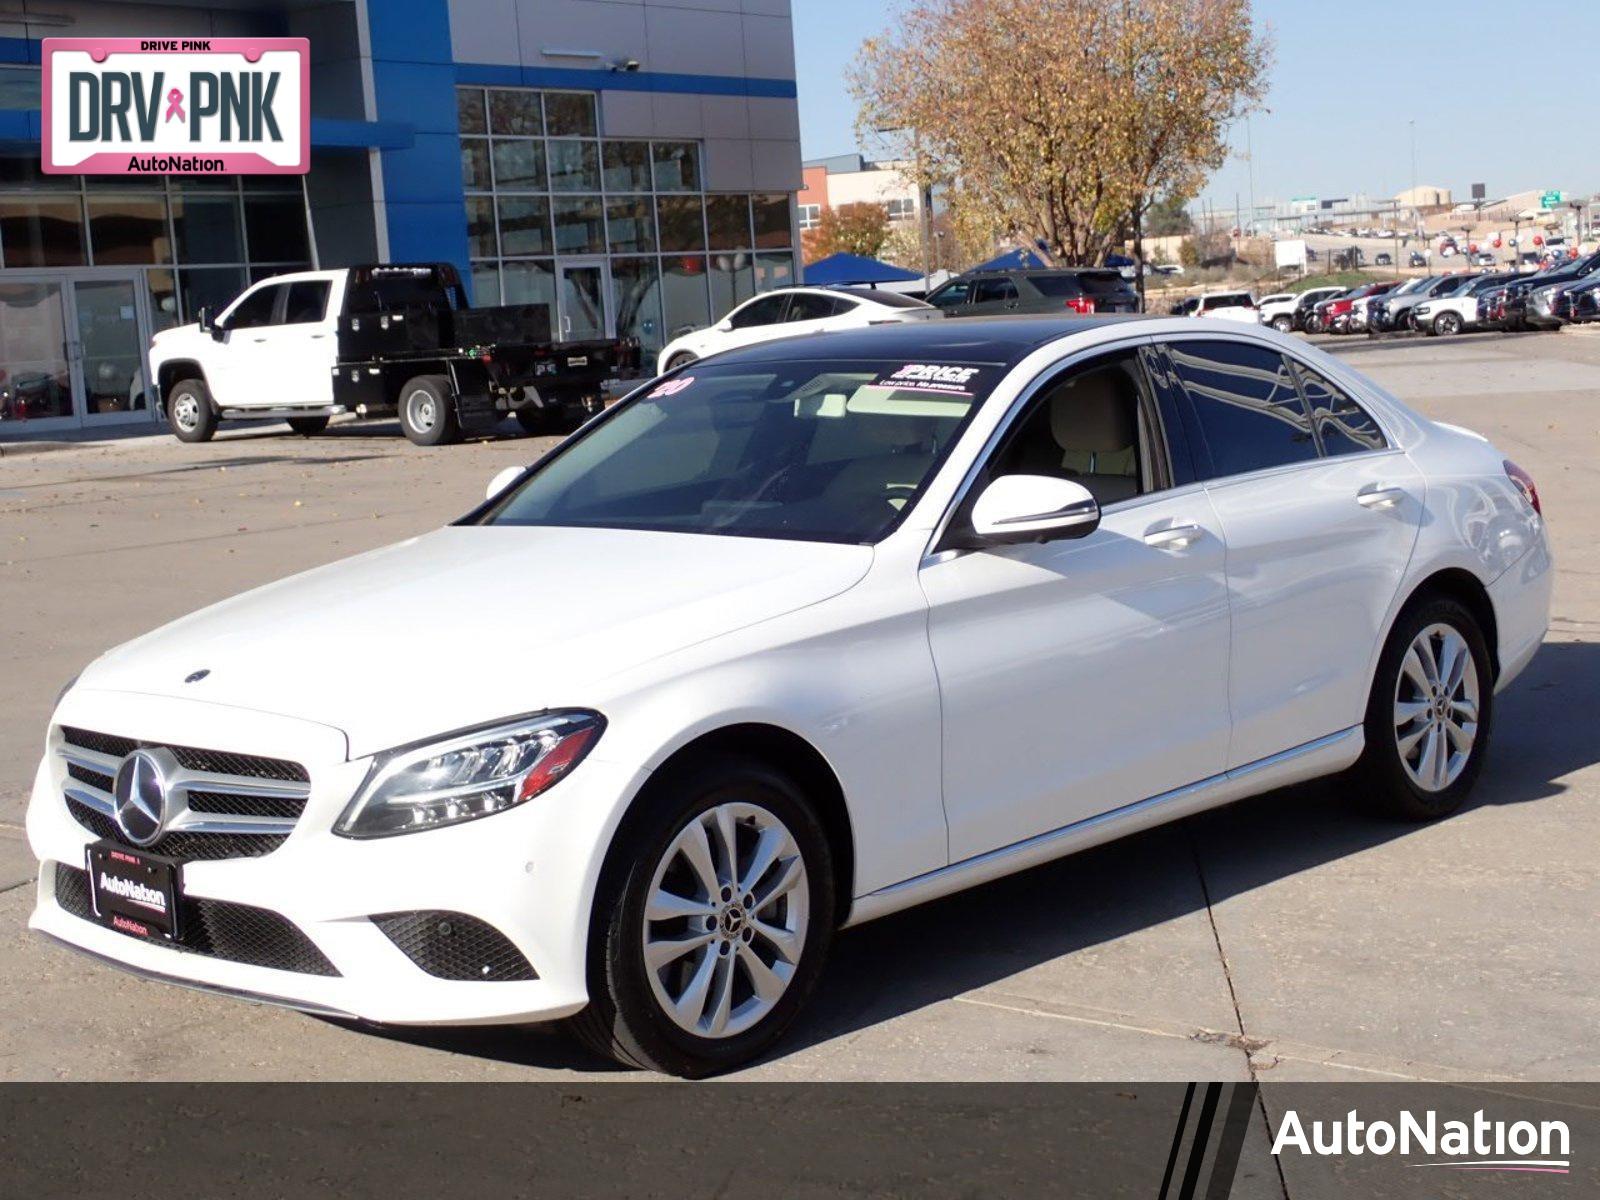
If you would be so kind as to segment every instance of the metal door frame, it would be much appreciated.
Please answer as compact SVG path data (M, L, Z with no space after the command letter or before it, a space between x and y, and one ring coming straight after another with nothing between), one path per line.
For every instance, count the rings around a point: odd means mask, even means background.
M616 316L613 301L613 289L609 257L602 255L557 257L554 264L555 316L554 340L566 341L569 333L568 319L570 314L565 312L565 272L569 269L585 269L596 268L600 271L603 324L600 336L607 339L615 337Z

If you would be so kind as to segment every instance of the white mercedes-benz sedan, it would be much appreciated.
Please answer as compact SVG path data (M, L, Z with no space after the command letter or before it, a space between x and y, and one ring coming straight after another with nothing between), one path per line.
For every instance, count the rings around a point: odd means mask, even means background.
M1440 818L1461 806L1484 767L1497 692L1530 662L1546 631L1552 564L1534 482L1478 434L1423 418L1327 354L1268 329L1168 319L1045 318L900 325L772 342L692 365L636 391L446 528L241 595L107 652L66 689L51 720L26 823L41 868L32 928L127 971L231 995L388 1024L516 1023L567 1018L583 1040L623 1061L688 1076L729 1069L771 1048L811 994L836 931L1149 826L1308 778L1347 771L1351 797L1406 821Z

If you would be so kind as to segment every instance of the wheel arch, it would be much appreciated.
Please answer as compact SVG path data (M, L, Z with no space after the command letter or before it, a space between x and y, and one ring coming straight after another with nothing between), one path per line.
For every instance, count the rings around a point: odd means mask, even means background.
M1379 646L1385 646L1404 613L1424 599L1441 596L1456 600L1470 610L1481 627L1490 655L1491 686L1500 675L1498 619L1488 589L1476 575L1462 567L1446 567L1434 571L1417 582L1403 602L1397 606Z
M664 785L676 772L705 759L727 756L752 757L792 776L816 806L834 859L835 918L840 925L848 920L855 879L855 835L843 787L832 765L809 740L787 728L766 722L744 721L701 732L667 755L630 799L612 835L601 876L611 870L620 849L629 843L629 828L643 810L643 802L653 789Z
M161 363L157 370L157 390L163 409L166 403L171 389L185 380L197 379L209 386L203 368L198 361L191 359L177 359Z

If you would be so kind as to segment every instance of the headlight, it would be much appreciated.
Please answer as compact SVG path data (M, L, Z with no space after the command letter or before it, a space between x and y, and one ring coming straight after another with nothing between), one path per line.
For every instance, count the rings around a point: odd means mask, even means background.
M539 715L488 728L468 731L419 746L405 747L378 755L362 787L335 824L334 833L353 838L377 838L436 828L493 815L535 798L573 770L598 740L606 724L600 714L579 709Z

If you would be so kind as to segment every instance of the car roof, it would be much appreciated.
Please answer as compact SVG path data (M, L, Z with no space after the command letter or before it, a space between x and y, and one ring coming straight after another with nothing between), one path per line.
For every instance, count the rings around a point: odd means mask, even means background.
M1013 366L1045 344L1112 324L1152 321L1150 317L1101 315L1077 317L1002 316L985 318L961 318L864 327L831 332L825 337L799 334L717 354L714 361L738 361L744 363L807 361L829 359L904 359L908 361L955 362Z

